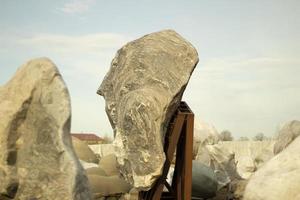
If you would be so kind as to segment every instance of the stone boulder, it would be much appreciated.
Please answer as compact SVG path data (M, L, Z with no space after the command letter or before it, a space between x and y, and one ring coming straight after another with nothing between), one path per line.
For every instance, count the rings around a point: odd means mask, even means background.
M28 62L19 68L14 77L5 85L1 88L0 99L0 199L17 199L21 200L38 199L42 200L55 199L68 200L72 199L77 200L89 200L91 197L88 186L88 181L83 169L75 155L72 145L70 134L71 109L68 91L58 70L50 60L45 58L40 58Z
M218 182L218 189L219 189L230 183L232 181L240 177L237 173L235 155L234 153L225 148L220 145L207 145L199 149L196 159L197 160L207 166L214 170L214 172Z
M211 145L216 144L220 141L220 137L218 132L214 126L205 122L202 120L197 119L195 120L194 131L194 139L198 144L203 146L208 144Z
M195 159L198 153L198 152L205 151L205 149L202 150L203 147L204 149L206 145L211 145L216 144L219 142L220 138L219 134L215 127L214 126L196 118L195 120L194 127L193 154L193 158Z
M110 177L105 176L101 176L92 174L88 174L88 178L90 183L91 190L95 197L109 196L111 195L120 194L124 194L129 192L131 188L131 187L126 181L121 178L117 176L108 176Z
M204 198L210 198L215 196L217 191L218 185L217 177L216 176L213 170L205 165L198 161L193 161L192 170L193 174L192 179L192 195L193 197Z
M118 168L117 167L117 159L115 155L113 154L112 154L102 157L99 163L99 167L101 167L105 172L108 176L116 175L120 175L120 172Z
M279 153L291 143L294 139L300 135L300 121L294 120L284 124L280 130L278 132L278 136L277 141L274 147L274 154L278 154Z
M294 141L281 152L275 156L261 167L250 179L245 191L244 196L244 200L296 200L300 199L300 141L300 137L297 137Z
M92 167L87 169L86 168L86 173L89 175L96 175L103 176L107 176L107 173L100 167Z
M117 159L121 172L128 182L136 188L143 190L149 189L162 172L162 168L165 161L165 155L163 149L164 138L169 122L180 102L185 88L194 69L198 61L198 57L196 49L188 42L178 34L171 30L166 30L147 35L143 37L128 43L118 51L112 62L111 67L98 90L98 94L102 95L105 99L106 103L106 111L114 131L115 137L114 143L116 152Z
M247 179L260 167L274 156L273 152L273 148L276 141L227 141L225 142L220 142L214 145L207 145L204 150L199 149L197 159L205 163L211 163L210 165L211 167L214 162L213 166L220 166L220 168L225 168L221 166L228 166L231 171L229 174L235 174L233 168L235 162L236 166L236 171L241 178ZM234 164L231 158L233 156L234 158Z
M113 144L92 144L94 145L89 145L90 149L97 155L99 155L100 158L106 156L110 154L115 154L115 149L113 148L115 148Z
M95 154L86 143L75 137L72 137L72 141L74 149L76 154L79 159L89 163L98 163L99 161Z

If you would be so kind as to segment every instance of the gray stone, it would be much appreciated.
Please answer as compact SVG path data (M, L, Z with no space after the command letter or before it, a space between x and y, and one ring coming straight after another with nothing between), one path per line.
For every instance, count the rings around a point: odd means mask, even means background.
M110 70L104 79L98 91L106 100L106 110L112 126L114 130L115 138L114 142L117 159L122 174L133 186L142 190L146 190L150 188L158 176L160 176L165 159L163 148L164 137L170 120L179 104L186 86L193 70L198 61L198 57L196 49L188 42L175 32L171 30L162 31L150 34L129 43L119 50L112 62Z
M284 124L284 126L279 130L278 135L277 141L274 146L274 154L278 154L279 153L289 145L294 139L300 135L300 121L294 120L292 121L290 121Z
M210 198L215 196L218 188L218 183L217 178L213 170L205 165L198 161L193 161L193 166L192 170L193 174L192 179L192 195L193 197L206 198Z
M68 200L72 199L77 200L87 200L91 199L87 178L79 162L74 153L70 136L70 122L71 114L69 94L67 89L58 70L52 62L45 58L30 61L21 67L10 81L1 89L0 100L0 199L8 198L22 200L35 199L44 200L55 199Z

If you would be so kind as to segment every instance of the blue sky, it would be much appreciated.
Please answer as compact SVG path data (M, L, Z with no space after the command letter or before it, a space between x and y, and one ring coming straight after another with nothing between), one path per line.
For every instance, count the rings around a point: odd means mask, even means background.
M104 110L104 99L96 94L97 89L109 68L116 51L126 43L143 35L164 29L173 29L190 41L198 50L200 61L192 77L184 96L198 118L212 124L220 131L227 129L231 131L236 138L243 136L251 137L260 132L270 136L275 132L279 124L292 119L300 119L300 63L299 18L300 2L289 0L259 0L203 1L199 0L181 1L138 0L118 1L74 0L28 0L24 1L10 0L0 0L0 85L5 84L20 65L33 58L47 56L58 66L71 93L73 118L72 127L72 132L95 132L100 135L111 134L112 131Z

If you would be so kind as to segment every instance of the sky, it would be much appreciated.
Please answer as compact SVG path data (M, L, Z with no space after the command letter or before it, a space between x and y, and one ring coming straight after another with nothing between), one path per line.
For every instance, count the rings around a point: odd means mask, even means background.
M201 120L214 125L219 132L223 130L230 130L235 138L243 136L252 137L258 133L263 133L268 136L272 136L281 124L290 120L300 119L300 36L300 0L222 0L216 1L192 0L188 1L166 0L122 0L118 1L90 0L28 0L24 1L12 0L0 0L0 85L4 85L13 75L19 66L31 59L41 57L48 57L57 65L67 85L71 95L72 111L72 132L93 132L101 136L112 135L112 130L105 112L105 100L95 93L109 69L116 52L125 44L146 34L165 29L173 29L193 44L198 52L200 60L192 76L183 98L189 105L195 114L196 121Z

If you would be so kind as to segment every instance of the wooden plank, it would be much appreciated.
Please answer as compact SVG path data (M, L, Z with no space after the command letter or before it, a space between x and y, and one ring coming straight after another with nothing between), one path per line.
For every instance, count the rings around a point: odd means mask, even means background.
M193 145L194 114L185 102L181 102L174 119L169 125L169 129L166 135L165 140L164 150L166 155L166 161L164 164L162 176L161 176L150 190L145 192L140 192L139 199L142 200L152 200L167 199L186 200L190 200L192 195L191 193L192 187L192 167ZM171 187L166 183L166 179L175 151L176 149L176 160L172 186ZM169 191L170 192L163 192L164 186L166 185Z
M178 114L175 120L174 126L171 134L169 138L169 140L167 144L166 160L163 168L163 172L162 175L158 181L159 181L159 184L157 186L153 196L153 199L160 199L165 185L164 184L165 181L175 152L176 148L182 129L185 118L185 115L181 114Z
M184 159L185 157L184 164L184 169L183 173L184 179L183 189L184 197L185 200L190 200L192 196L192 169L193 149L193 139L194 119L194 115L192 114L187 114L186 126L183 128L186 128L185 135L185 149L184 153L185 153Z

